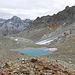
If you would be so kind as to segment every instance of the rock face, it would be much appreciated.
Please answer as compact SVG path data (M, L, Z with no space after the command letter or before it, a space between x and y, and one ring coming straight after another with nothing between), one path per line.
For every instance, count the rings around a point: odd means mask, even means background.
M13 34L23 31L25 28L26 30L26 28L29 24L31 21L30 19L22 20L18 17L16 16L14 16L10 19L6 20L0 19L0 35L5 35L3 36Z
M75 6L69 7L70 6L66 6L66 8L62 11L58 12L58 13L51 16L50 15L44 16L40 18L41 17L37 17L30 25L29 28L36 28L45 27L49 24L55 24L64 26L70 24L72 24L75 20Z

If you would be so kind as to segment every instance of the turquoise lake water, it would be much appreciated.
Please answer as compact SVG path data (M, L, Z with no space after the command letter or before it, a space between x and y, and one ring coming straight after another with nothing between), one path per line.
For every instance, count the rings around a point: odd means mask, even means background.
M15 49L15 51L17 51L27 54L27 55L36 56L42 55L51 54L52 52L47 50L47 48L26 48L22 49Z

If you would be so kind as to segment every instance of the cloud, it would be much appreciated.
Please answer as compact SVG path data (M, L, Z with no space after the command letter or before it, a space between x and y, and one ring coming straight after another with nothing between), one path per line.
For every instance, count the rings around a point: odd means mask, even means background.
M1 11L4 13L2 14L7 14L16 15L20 17L22 16L22 18L27 18L31 17L33 20L33 18L38 16L39 13L39 15L44 14L48 12L48 10L44 9L32 9L28 10L27 8L27 10L21 9L12 9L4 8L0 8L0 12ZM5 17L6 17L6 16L5 15Z
M2 18L8 18L14 15L21 17L23 20L23 18L27 18L34 19L39 16L50 15L51 15L60 11L64 9L67 5L72 6L75 4L75 0L63 0L65 1L61 0L3 0L1 1L0 2L0 12L1 10L0 14L2 14L0 17ZM2 16L3 14L3 17Z
M0 18L7 19L12 17L13 15L9 13L4 12L6 13L0 11Z

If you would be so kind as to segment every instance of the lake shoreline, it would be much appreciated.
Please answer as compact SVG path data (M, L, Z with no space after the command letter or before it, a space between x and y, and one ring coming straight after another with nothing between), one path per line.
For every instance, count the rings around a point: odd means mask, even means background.
M53 52L51 51L49 51L48 48L44 47L40 48L32 48L28 47L30 48L26 48L16 49L10 49L10 51L16 51L27 54L28 55L33 56L37 56L50 54Z

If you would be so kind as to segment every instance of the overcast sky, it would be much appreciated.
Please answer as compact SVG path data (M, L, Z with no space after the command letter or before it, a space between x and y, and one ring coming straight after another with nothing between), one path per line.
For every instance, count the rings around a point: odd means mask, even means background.
M39 17L47 15L51 15L58 12L62 10L67 6L71 6L70 7L74 5L75 5L75 0L0 0L0 18L5 18L6 19L10 18L15 15L21 18L22 19L31 18L29 19L34 19L39 16Z

